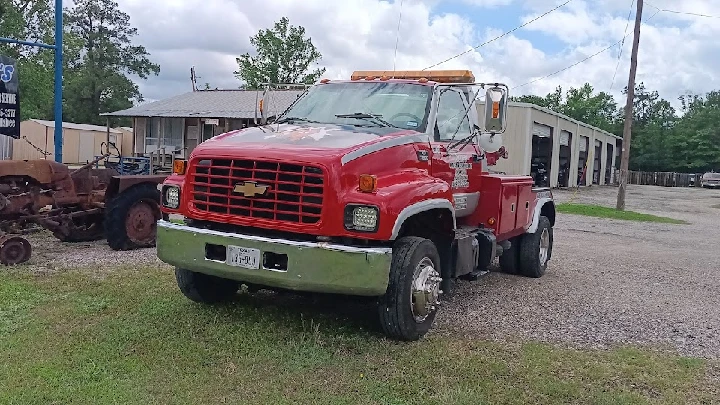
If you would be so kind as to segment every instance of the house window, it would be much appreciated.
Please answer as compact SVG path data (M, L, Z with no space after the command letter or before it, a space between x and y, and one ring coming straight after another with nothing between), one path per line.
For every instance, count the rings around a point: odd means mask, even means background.
M154 151L159 147L159 143L161 130L161 119L156 117L146 119L145 149L146 152Z
M166 118L164 121L164 128L162 145L166 148L166 152L169 152L173 150L180 150L183 146L183 128L184 120L181 118Z
M145 153L153 152L164 147L166 148L166 153L176 150L182 149L183 145L184 122L183 118L162 118L155 117L146 119Z

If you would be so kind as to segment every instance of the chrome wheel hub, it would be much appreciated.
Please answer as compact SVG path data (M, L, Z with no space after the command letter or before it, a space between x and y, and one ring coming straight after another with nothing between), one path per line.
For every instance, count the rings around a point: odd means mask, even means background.
M542 232L540 238L539 255L540 265L543 266L547 262L550 245L550 238L549 231L546 227Z
M435 310L437 305L439 305L440 287L440 283L442 279L429 258L425 257L417 265L414 272L411 293L411 309L416 322L423 322L431 312Z

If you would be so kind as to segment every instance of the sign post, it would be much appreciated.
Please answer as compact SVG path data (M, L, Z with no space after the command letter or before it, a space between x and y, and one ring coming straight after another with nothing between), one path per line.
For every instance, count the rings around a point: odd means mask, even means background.
M17 64L15 59L0 54L0 135L8 136L16 139L20 139L20 101L18 73Z
M55 73L54 94L54 114L55 126L54 130L55 158L55 162L62 163L62 144L63 140L62 123L62 74L63 26L63 13L62 4L63 0L55 0L55 45L50 45L38 42L31 42L10 38L0 37L0 43L12 43L54 50L54 69ZM19 114L16 114L16 120L20 119ZM19 124L17 126L18 135L19 137ZM17 93L15 96L17 101Z

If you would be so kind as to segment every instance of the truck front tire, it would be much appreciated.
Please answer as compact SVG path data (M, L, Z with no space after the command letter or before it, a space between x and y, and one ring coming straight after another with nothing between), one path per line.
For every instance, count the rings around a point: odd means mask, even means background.
M237 292L239 288L239 283L233 280L225 279L201 273L194 272L176 267L175 273L178 286L182 293L189 299L195 302L209 304L229 301Z
M414 341L419 339L427 333L431 327L438 310L441 278L440 263L440 257L437 249L433 242L424 238L409 236L397 240L393 248L388 288L386 292L380 299L378 303L379 317L384 334L393 339L407 341Z
M548 218L544 216L540 216L537 228L534 233L523 234L519 248L519 264L522 275L529 277L538 278L543 276L547 268L547 264L550 259L552 254L553 236L553 230Z

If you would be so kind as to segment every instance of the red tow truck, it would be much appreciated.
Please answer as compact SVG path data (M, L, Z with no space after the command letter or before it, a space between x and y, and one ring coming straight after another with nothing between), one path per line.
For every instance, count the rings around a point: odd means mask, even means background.
M264 289L372 297L377 302L379 321L386 336L398 340L417 340L428 332L441 305L441 296L447 296L458 278L473 280L486 273L496 257L503 272L541 278L552 255L555 206L550 188L534 188L532 177L493 174L487 168L506 156L501 137L506 128L508 89L506 85L476 83L471 71L355 71L350 80L322 80L309 88L271 123L222 134L200 144L186 161L177 160L173 173L161 186L163 218L157 226L157 255L163 261L174 266L179 289L192 301L207 303L230 300L244 284L251 290ZM184 223L168 221L169 214L181 214ZM484 107L476 101L481 90L485 91ZM259 106L267 103L266 91Z

